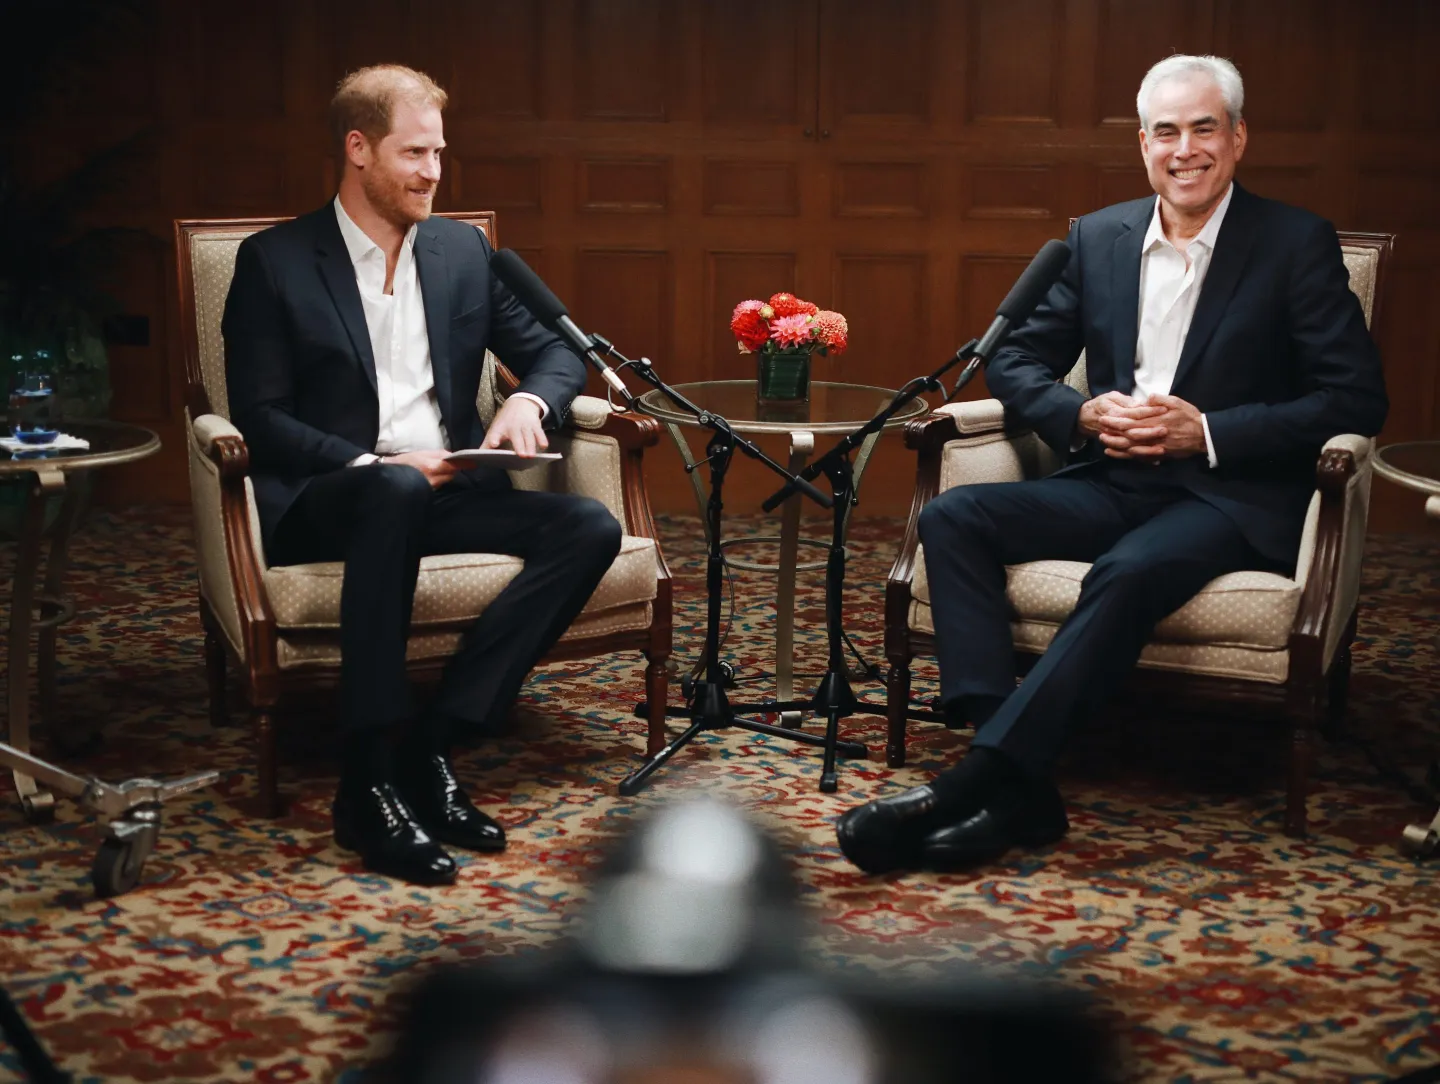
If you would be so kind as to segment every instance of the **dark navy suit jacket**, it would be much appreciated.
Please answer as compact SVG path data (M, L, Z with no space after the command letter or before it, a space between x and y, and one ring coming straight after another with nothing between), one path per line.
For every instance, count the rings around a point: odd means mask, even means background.
M1158 467L1232 518L1259 552L1281 564L1293 562L1315 478L1318 453L1327 439L1342 433L1377 434L1388 408L1379 356L1348 278L1334 228L1309 212L1250 194L1237 184L1219 233L1170 392L1206 414L1218 466L1211 470L1204 455L1165 461ZM1068 238L1073 258L1045 300L995 355L986 372L988 387L1005 405L1013 423L1032 429L1069 464L1061 474L1088 474L1105 458L1097 439L1071 453L1082 394L1060 382L1084 349L1091 395L1133 391L1138 322L1141 247L1156 203L1151 197L1099 210L1077 220Z
M263 534L268 545L282 516L312 477L338 469L375 448L380 426L375 364L356 276L331 203L319 210L252 235L239 248L222 324L231 419L246 439ZM466 223L433 217L419 224L414 251L426 318L435 391L452 449L478 447L485 432L475 404L486 350L491 348L521 380L520 387L547 402L546 427L560 426L585 382L584 364L558 337L542 328L490 271L491 247L479 230ZM509 485L501 471L488 484Z

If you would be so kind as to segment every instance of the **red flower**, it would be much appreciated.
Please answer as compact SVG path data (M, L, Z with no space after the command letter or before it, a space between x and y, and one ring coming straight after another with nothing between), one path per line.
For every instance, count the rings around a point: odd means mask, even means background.
M796 298L796 304L800 312L808 315L815 316L820 311L815 303L801 299Z
M762 303L756 300L747 300L736 306L733 312L730 327L738 342L741 352L753 352L761 348L769 338L769 329L761 313Z
M773 295L769 300L769 304L773 309L776 317L781 318L806 313L806 303L801 301L792 294L787 292L781 292Z
M848 325L844 316L837 312L826 310L819 310L815 316L816 336L828 353L837 354L844 352L848 345Z

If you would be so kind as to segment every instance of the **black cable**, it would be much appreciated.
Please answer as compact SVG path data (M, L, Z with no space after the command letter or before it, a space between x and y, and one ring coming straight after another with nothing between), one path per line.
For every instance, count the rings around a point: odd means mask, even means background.
M5 991L0 987L0 1032L15 1051L28 1078L37 1084L70 1084L73 1076L58 1069L36 1037L16 1005Z

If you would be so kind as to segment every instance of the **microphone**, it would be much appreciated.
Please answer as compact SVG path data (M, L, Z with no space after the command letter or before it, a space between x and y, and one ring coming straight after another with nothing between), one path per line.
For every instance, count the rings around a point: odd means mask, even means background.
M543 326L559 335L582 357L586 358L597 368L605 382L622 396L627 403L633 402L633 397L616 371L603 360L595 350L594 341L573 322L563 304L536 273L513 250L505 249L496 253L490 263L492 271L517 299Z
M1065 242L1053 239L1046 242L1035 256L996 310L997 315L978 343L972 355L982 363L987 362L1011 329L1024 322L1062 274L1071 256L1071 250Z

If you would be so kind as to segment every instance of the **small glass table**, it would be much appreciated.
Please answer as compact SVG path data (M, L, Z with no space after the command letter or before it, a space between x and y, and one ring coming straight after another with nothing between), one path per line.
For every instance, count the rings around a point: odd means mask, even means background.
M1417 441L1393 444L1380 448L1376 453L1374 468L1376 474L1398 485L1426 495L1425 511L1428 517L1440 520L1440 441ZM1410 824L1402 832L1402 848L1414 856L1426 858L1440 851L1440 810L1429 824ZM1432 764L1431 773L1440 772L1440 766Z
M63 432L89 441L89 449L37 449L38 455L15 454L0 448L0 483L25 486L10 607L8 677L9 745L23 754L30 754L28 683L30 633L38 629L37 671L41 714L52 728L52 738L63 751L79 744L60 732L55 705L56 628L74 614L73 602L62 591L68 556L68 544L81 508L83 487L75 483L84 472L143 459L160 450L158 435L140 426L108 421L65 422ZM13 762L15 784L26 813L33 818L45 817L53 808L53 795L38 788L35 779ZM59 512L49 529L50 549L42 590L36 591L42 539L46 533L46 504L55 497L61 498ZM5 749L0 745L0 764L6 764Z
M1426 513L1433 518L1440 518L1440 441L1417 441L1387 445L1377 450L1374 466L1376 474L1392 482L1427 496Z
M815 436L830 436L834 442L861 426L892 400L897 392L880 387L812 381L808 403L758 403L755 380L728 380L679 384L675 390L701 409L724 417L740 435L788 434L790 472L802 471L815 449ZM722 548L755 543L779 543L779 558L776 564L725 557L728 565L743 570L777 572L775 657L777 701L793 700L793 643L796 572L824 569L826 561L796 562L800 544L828 550L830 541L799 538L802 496L796 494L783 503L780 536L751 536L721 541ZM679 427L702 428L694 415L680 408L658 388L639 397L638 408L664 422L686 465L709 542L705 512L709 488ZM918 397L899 411L884 425L886 430L898 428L930 411L927 403ZM869 434L857 451L853 472L856 493L879 433ZM782 713L781 724L792 727L801 724L801 712Z

